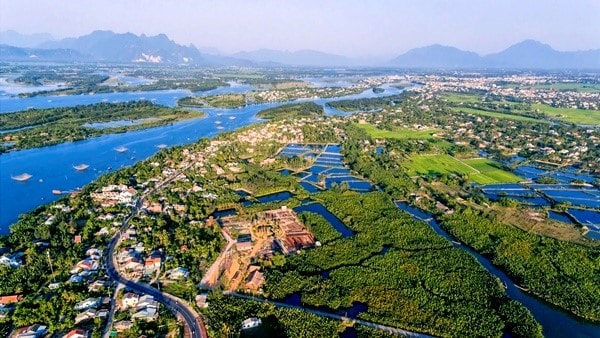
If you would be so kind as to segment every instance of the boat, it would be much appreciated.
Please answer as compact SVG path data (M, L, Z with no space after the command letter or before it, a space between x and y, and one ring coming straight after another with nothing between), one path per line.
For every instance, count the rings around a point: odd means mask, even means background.
M162 149L166 148L168 146L165 144L160 144L156 146L157 148Z
M215 121L215 124L221 124L221 121Z
M451 242L457 245L461 245L463 244L457 241L452 240L454 241Z
M516 284L514 284L515 287L523 291L528 292L529 290L529 289Z
M18 181L23 182L29 180L32 176L33 175L26 173L21 174L16 176L11 176L12 179Z
M218 126L217 129L222 130L220 129L224 129L224 127L220 126Z
M62 193L62 191L57 189L53 189L55 190L52 190L52 194L57 195L63 194Z
M87 164L82 164L84 163L80 164L72 167L76 170L79 171L81 171L85 170L90 166Z
M229 119L233 120L233 119L237 118L234 116L230 116Z
M127 151L129 149L123 146L121 146L114 149L114 150L118 152L123 153Z

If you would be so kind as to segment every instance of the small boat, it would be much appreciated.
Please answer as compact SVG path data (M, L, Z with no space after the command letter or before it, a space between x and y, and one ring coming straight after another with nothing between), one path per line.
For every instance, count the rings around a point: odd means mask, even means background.
M165 144L160 144L156 146L157 148L162 149L166 148L168 146Z
M21 174L16 176L11 176L12 179L18 181L23 182L29 180L32 176L33 175L26 173Z
M83 171L90 167L89 166L88 164L82 164L84 163L80 164L72 167L74 168L74 169L78 171Z
M220 124L223 122L219 121L215 121L215 124Z
M463 244L457 241L452 240L454 241L451 242L457 245L461 245Z
M121 146L114 149L114 150L118 152L123 153L127 151L129 149L123 146Z
M516 284L514 284L515 287L523 291L528 292L529 290L529 289Z
M53 189L55 190L52 190L52 194L57 195L63 194L62 193L62 191L57 189Z
M229 119L233 120L233 119L237 118L234 116L230 116Z
M131 160L135 160L135 156L133 156L129 159Z
M220 126L218 126L217 129L222 130L220 129L224 129L224 127Z

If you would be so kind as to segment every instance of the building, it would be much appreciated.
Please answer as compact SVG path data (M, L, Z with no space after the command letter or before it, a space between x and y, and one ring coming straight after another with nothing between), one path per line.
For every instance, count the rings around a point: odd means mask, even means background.
M99 304L101 299L99 298L88 298L76 304L74 308L76 310L84 310L97 307Z
M262 324L262 320L260 318L256 318L252 317L252 318L245 319L241 324L242 328L242 330L247 329L248 329L260 326Z
M6 306L11 304L15 304L22 300L23 296L19 294L20 295L12 295L0 296L0 307Z
M242 251L249 250L252 248L252 238L251 234L239 234L236 241L236 248L238 251Z
M264 283L265 279L264 274L260 271L260 267L256 266L250 266L248 270L249 270L248 276L246 277L244 286L248 289L257 290L261 288Z
M114 328L118 331L116 332L121 332L132 328L134 323L128 320L123 320L118 322L117 321L114 325Z
M178 280L187 278L189 275L189 270L186 268L182 267L178 267L176 268L171 270L167 272L167 275L169 279Z
M138 303L139 299L139 295L130 292L125 294L124 294L121 301L123 309L131 308L135 307Z
M87 338L88 335L86 330L81 329L73 329L63 336L63 338Z
M18 329L16 331L14 335L15 338L37 338L42 337L46 334L47 330L47 327L43 325L38 324L34 324L29 326Z

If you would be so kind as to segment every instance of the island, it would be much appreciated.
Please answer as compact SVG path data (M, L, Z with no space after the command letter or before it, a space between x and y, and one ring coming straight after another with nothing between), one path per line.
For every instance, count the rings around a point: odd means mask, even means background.
M101 103L92 105L64 108L34 109L12 113L0 114L0 129L3 142L0 146L0 153L14 150L47 146L70 141L76 141L111 133L117 133L154 127L188 119L200 118L205 115L200 111L166 107L154 104L148 101L134 101L125 103Z

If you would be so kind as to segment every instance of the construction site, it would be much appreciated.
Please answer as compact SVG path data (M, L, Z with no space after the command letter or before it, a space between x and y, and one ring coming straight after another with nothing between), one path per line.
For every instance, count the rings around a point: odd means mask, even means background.
M299 219L297 213L283 205L281 208L247 215L233 215L216 218L221 226L223 235L229 243L217 260L205 275L201 283L202 288L212 289L221 283L229 291L243 290L248 292L261 293L265 278L264 273L258 262L271 259L275 253L281 253L285 255L296 253L300 250L318 245L314 236Z

